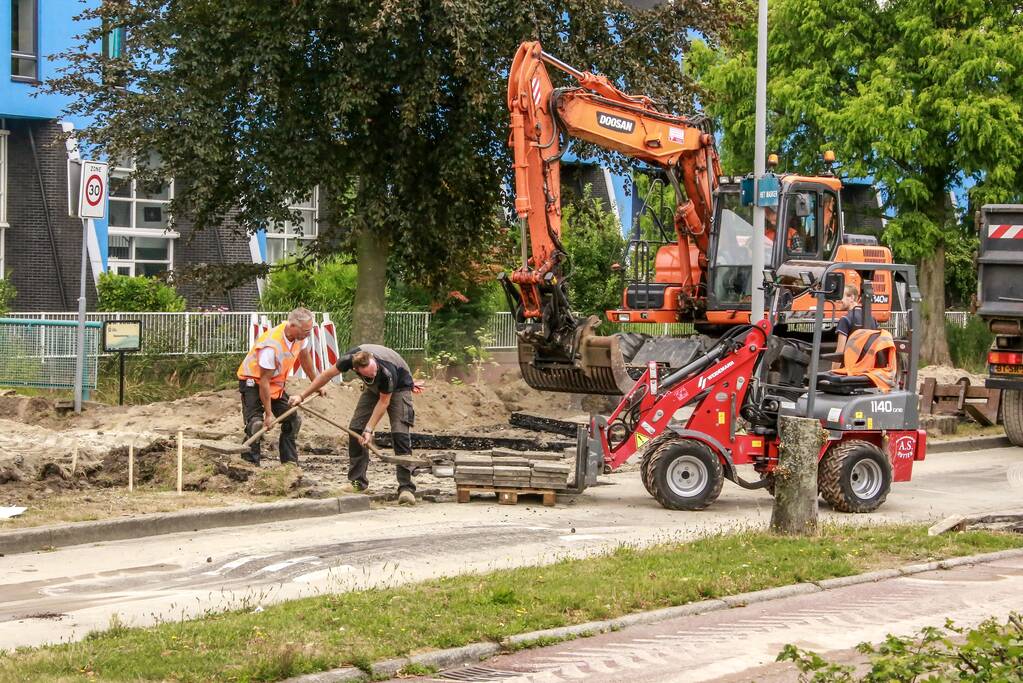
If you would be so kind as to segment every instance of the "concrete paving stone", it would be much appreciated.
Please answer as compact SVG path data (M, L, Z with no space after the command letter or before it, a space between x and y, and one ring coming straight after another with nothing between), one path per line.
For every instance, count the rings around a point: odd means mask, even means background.
M456 477L460 475L478 475L491 476L494 472L494 468L490 466L478 465L457 465L455 471Z
M492 465L493 458L489 454L467 453L457 453L454 460L456 465Z
M566 463L557 463L541 462L534 464L533 468L534 472L546 472L562 474L562 473L567 475L572 469L570 465Z
M495 477L499 476L518 477L524 476L528 478L531 474L531 469L528 467L506 466L500 466L495 464L493 471Z
M528 470L531 468L529 461L524 459L499 458L495 458L492 464L496 467L513 467L522 468Z
M346 668L335 669L322 672L304 675L286 679L281 683L343 683L367 681L371 678L360 669L352 667L344 667Z

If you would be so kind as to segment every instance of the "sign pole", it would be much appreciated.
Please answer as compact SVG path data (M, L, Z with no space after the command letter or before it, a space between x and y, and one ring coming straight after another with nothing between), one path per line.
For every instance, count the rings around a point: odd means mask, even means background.
M82 220L82 236L77 338L77 350L74 395L74 409L76 413L82 412L82 404L85 367L85 323L87 302L86 297L86 285L88 258L88 219L104 219L106 210L108 170L107 163L82 160L80 182L77 202L69 202L69 209L75 209L77 217Z
M768 0L759 0L758 15L758 41L756 73L755 120L755 148L754 177L756 186L754 192L755 201L753 210L754 226L752 241L751 301L751 322L758 322L764 318L764 293L762 288L764 264L765 220L765 209L760 200L760 181L764 177L766 168L766 119L767 75L767 40Z
M120 350L119 355L119 406L124 406L125 366L125 352Z
M77 414L82 412L83 387L85 368L85 333L86 311L86 292L88 232L88 220L82 218L82 239L80 281L78 305L77 334L76 347L77 351L74 392L74 410Z

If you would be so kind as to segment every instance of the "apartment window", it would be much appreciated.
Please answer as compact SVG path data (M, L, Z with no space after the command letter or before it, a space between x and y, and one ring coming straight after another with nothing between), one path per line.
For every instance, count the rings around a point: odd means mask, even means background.
M123 162L114 166L110 175L108 218L108 268L113 272L125 275L152 275L173 270L174 239L179 235L170 229L169 204L173 196L173 180L150 183L130 178L135 168ZM160 165L159 156L151 154L147 163L155 168Z
M39 76L38 63L38 28L37 23L38 11L37 0L12 0L11 9L11 47L12 53L11 72L13 80L32 81L37 81Z
M266 229L267 245L267 263L275 263L287 257L299 254L308 244L316 239L319 215L318 186L312 190L308 197L289 206L290 210L299 212L300 218L297 222L290 220L278 225L270 226Z

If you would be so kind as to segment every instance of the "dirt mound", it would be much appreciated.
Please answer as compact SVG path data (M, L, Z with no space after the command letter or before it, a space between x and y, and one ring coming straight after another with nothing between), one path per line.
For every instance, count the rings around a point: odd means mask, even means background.
M60 413L46 398L6 395L0 399L0 499L17 496L19 488L36 491L127 486L127 445L135 444L137 486L172 487L176 485L176 433L180 428L185 435L183 487L187 490L247 493L254 496L318 495L324 488L344 483L347 466L347 435L315 417L305 416L299 438L303 467L250 467L236 456L216 455L198 447L198 439L226 440L237 443L244 440L238 391L204 392L175 401L123 407L89 404L81 415ZM562 418L579 412L579 399L567 394L540 393L529 388L513 370L495 382L467 385L428 381L425 392L415 397L416 432L474 434L507 424L512 411L526 411ZM347 424L362 393L357 382L327 386L327 397L317 398L309 405L342 424ZM276 436L264 441L264 458L270 466L276 458ZM376 481L390 485L394 467L380 465ZM307 386L307 381L292 380L288 387L294 394Z
M962 378L968 378L973 386L984 386L985 377L960 369L945 365L935 365L920 368L918 372L918 381L922 384L923 380L929 378L935 378L938 384L953 384Z

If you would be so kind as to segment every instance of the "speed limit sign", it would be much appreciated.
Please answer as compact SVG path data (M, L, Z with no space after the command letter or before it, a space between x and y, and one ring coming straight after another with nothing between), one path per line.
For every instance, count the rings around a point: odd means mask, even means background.
M82 162L81 182L79 197L79 217L84 218L104 219L107 202L108 190L107 184L108 178L108 167L106 163L87 161Z

